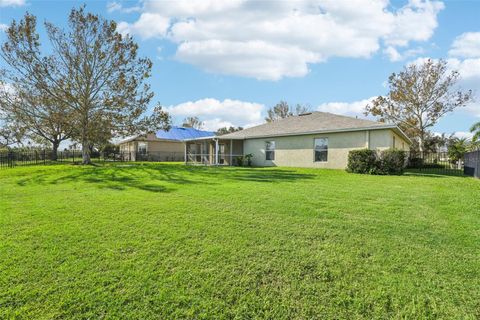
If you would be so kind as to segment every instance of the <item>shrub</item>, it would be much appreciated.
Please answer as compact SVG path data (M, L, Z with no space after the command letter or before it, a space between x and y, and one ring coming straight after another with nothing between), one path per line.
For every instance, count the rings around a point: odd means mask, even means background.
M424 162L423 158L418 157L414 157L409 160L409 167L414 168L419 168L423 167Z
M348 160L347 171L353 173L387 175L397 175L402 174L406 164L406 154L404 151L400 150L391 149L380 152L374 150L364 149L359 150L353 150L349 152Z
M245 154L245 159L247 160L247 164L250 168L252 166L252 162L253 154L251 153L246 155Z
M370 174L374 173L376 168L377 156L375 150L364 149L359 150L353 150L349 152L348 159L347 171L353 173Z
M243 156L240 156L236 157L236 162L237 166L243 166L244 164L244 158Z
M253 156L253 154L247 154L243 156L240 156L236 157L236 162L237 166L243 166L245 165L252 166L252 162L251 160Z
M406 154L403 150L389 149L380 153L379 157L378 157L376 169L374 173L376 174L391 175L402 175L406 164Z

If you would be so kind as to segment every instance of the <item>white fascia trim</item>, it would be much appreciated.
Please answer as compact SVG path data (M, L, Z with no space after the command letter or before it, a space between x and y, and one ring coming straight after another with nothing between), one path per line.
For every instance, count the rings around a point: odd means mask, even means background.
M365 127L357 128L340 129L328 130L320 130L304 132L287 133L281 134L276 134L262 135L250 137L236 138L228 138L226 139L243 140L249 139L266 138L272 137L293 136L308 135L326 133L352 132L360 131L375 130L390 129L394 129L398 127L394 125L386 125L384 126Z

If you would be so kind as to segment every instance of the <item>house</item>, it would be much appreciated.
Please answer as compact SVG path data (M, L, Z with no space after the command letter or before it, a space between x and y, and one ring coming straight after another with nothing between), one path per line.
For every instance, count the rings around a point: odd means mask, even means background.
M123 140L118 143L121 155L125 160L136 161L185 161L185 140L203 137L212 137L216 134L214 132L198 130L193 128L177 127L172 127L169 131L161 130L153 133L137 135Z
M252 165L257 166L282 166L343 169L347 166L348 154L350 150L365 148L376 150L382 150L393 148L408 151L411 143L410 139L395 125L322 112L312 112L294 116L227 134L219 136L188 139L185 146L186 162L221 165L235 165L239 156L252 154Z

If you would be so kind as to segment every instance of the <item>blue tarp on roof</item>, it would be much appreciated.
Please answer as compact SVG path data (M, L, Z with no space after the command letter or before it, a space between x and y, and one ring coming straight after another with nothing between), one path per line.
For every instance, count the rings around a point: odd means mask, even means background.
M182 141L188 139L192 139L206 137L214 136L215 132L198 130L193 128L177 127L172 127L169 131L161 130L156 132L156 136L161 139L165 139Z

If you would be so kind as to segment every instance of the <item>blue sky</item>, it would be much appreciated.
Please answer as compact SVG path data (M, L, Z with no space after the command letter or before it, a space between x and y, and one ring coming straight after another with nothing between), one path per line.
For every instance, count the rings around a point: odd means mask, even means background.
M447 59L451 68L459 70L462 76L460 86L480 92L480 1L376 1L364 0L335 1L325 0L267 1L233 0L173 1L56 1L0 0L0 27L7 25L14 19L20 19L27 10L37 16L39 22L46 20L65 27L70 8L85 3L88 10L118 21L120 32L133 34L140 46L141 54L150 58L154 62L153 75L150 82L155 93L155 101L160 101L173 116L175 122L179 124L186 115L197 115L204 121L206 129L215 129L224 125L248 126L262 122L267 108L281 100L310 105L312 109L361 116L363 108L370 98L386 93L385 81L390 73L401 70L403 65L426 57ZM476 102L442 119L433 131L465 135L472 123L480 120L480 97ZM46 40L40 25L41 38ZM4 40L4 34L0 30L0 38Z

